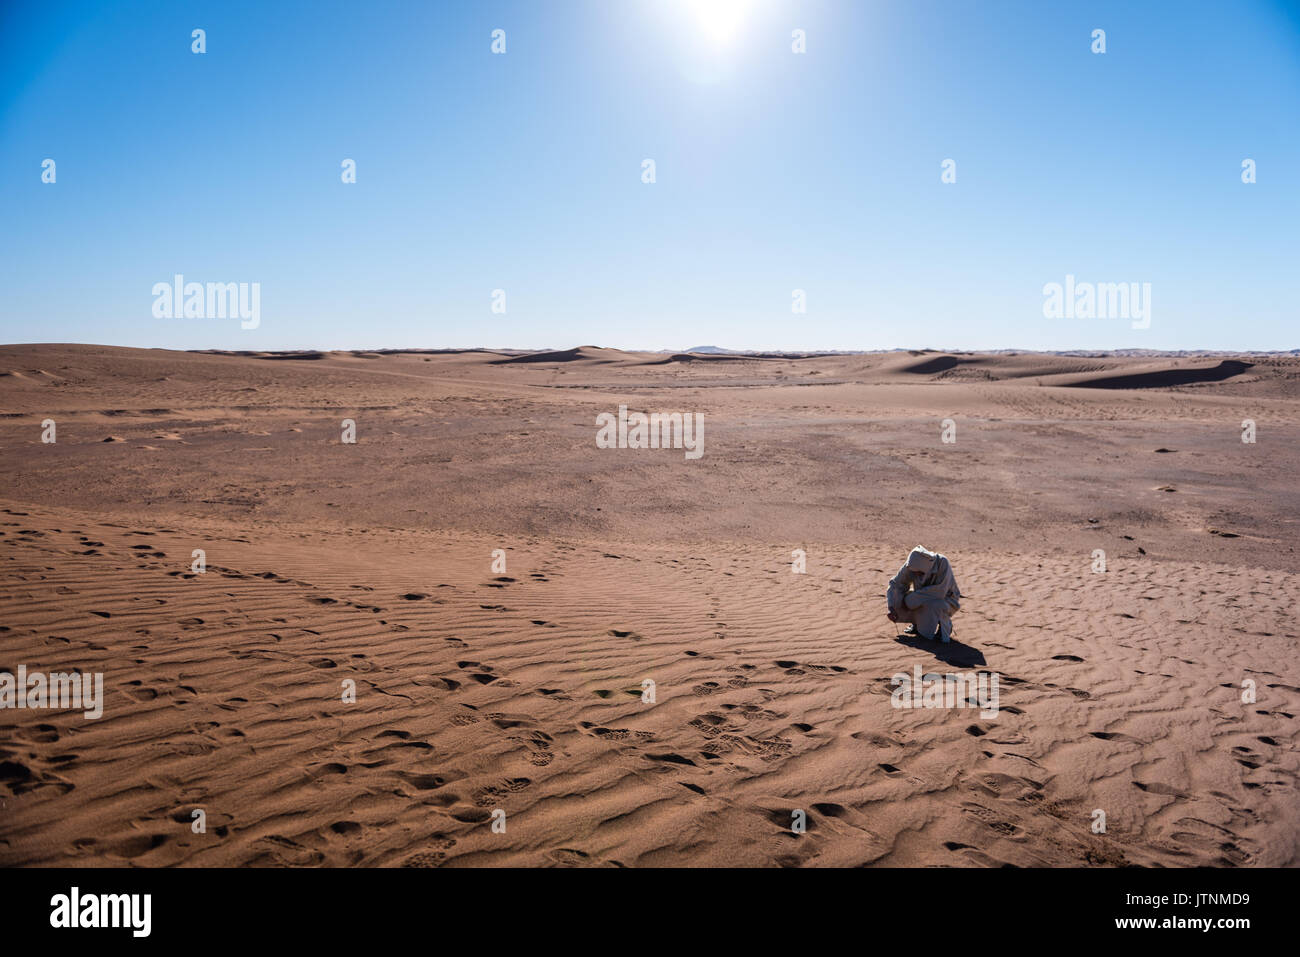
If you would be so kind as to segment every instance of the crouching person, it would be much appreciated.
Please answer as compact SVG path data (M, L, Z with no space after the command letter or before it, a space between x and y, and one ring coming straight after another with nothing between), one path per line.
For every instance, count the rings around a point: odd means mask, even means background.
M951 640L952 630L951 616L960 609L960 593L949 560L941 554L917 545L910 553L906 562L889 584L888 595L888 617L891 621L912 623L908 632L929 639L937 639L946 643Z

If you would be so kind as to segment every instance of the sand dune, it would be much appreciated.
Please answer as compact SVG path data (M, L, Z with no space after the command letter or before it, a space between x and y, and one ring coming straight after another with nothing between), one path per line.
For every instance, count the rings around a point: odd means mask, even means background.
M1297 759L1296 486L1300 361L1293 357L1137 358L939 353L682 359L590 347L521 358L500 352L316 353L310 362L267 361L268 356L45 345L0 347L0 568L0 669L103 672L106 701L99 721L71 711L0 710L0 865L487 865L1294 865L1300 861ZM918 540L950 555L967 598L949 647L904 637L881 615L884 583ZM596 449L595 415L618 407L704 413L706 453L695 462L672 450ZM890 677L918 666L927 674L1000 674L1001 711L893 708ZM792 549L807 551L807 574L791 574ZM343 418L356 422L357 445L340 442ZM58 443L40 442L44 419L56 420ZM1258 424L1256 444L1240 442L1244 418ZM940 442L941 420L956 422L956 444ZM790 833L793 811L807 814L807 834ZM191 832L193 809L206 811L207 833ZM191 573L194 549L205 550L207 571ZM1107 572L1092 572L1094 549L1106 551ZM1106 811L1106 834L1092 833L1095 810Z

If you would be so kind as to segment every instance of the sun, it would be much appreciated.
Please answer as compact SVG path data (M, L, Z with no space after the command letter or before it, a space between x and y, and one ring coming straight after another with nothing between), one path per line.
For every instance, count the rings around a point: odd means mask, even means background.
M705 39L711 44L717 47L724 47L730 44L735 37L748 11L752 4L752 0L685 0L687 8L696 20Z

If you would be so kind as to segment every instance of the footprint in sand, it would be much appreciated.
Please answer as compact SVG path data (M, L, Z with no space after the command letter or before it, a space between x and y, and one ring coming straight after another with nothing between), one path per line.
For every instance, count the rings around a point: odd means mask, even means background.
M539 730L532 730L522 734L513 734L509 736L511 740L521 743L529 750L529 763L539 767L544 767L550 764L554 758L554 754L552 750L553 738L548 734Z
M1148 784L1137 781L1132 781L1133 785L1144 792L1165 796L1181 798L1186 798L1187 796L1184 792L1171 786L1159 782Z
M521 727L535 727L535 721L527 715L499 713L490 713L485 716L495 725L502 730L509 730Z
M110 856L130 860L137 858L165 844L170 838L165 834L141 834L118 841L107 848L106 853Z
M399 778L418 790L423 791L437 790L456 780L460 779L464 775L451 773L445 774L423 773L414 772L396 771L394 774Z
M698 716L689 722L689 726L694 728L706 737L711 738L716 738L725 731L737 730L738 726L730 727L726 725L727 719L722 715L713 712L709 712Z
M1001 820L996 813L982 805L971 803L963 803L961 806L964 811L971 814L991 829L1006 836L1014 836L1022 831L1016 824Z
M279 835L270 835L255 842L253 847L262 852L249 862L247 866L261 866L274 865L284 867L294 867L318 865L326 859L322 852L310 849L289 838Z
M649 741L654 740L654 734L647 731L634 731L624 728L608 728L584 721L579 723L579 728L584 734L608 741L624 740L634 737L643 741Z
M446 691L455 691L461 687L462 683L453 679L443 677L431 676L429 677L418 677L412 680L417 686L428 687Z
M44 723L27 728L20 729L15 733L15 737L27 742L44 744L53 743L59 740L60 734L56 726Z
M546 857L555 864L571 867L591 865L594 861L589 854L576 848L558 848L547 853Z
M588 735L609 741L622 740L627 739L631 733L628 729L608 728L595 725L589 722L580 722L579 727Z
M419 852L405 859L400 866L404 868L428 868L441 866L447 857L447 851L456 844L456 840L445 835L437 834L429 838L428 842L433 849Z
M497 682L499 687L513 687L514 683L506 680L495 674L492 666L475 661L466 660L457 662L457 666L463 670L471 672L468 677L481 685L485 685Z
M452 715L449 719L450 724L454 726L465 727L479 722L480 718L476 715L468 713L459 713ZM467 708L472 708L473 706L467 705L463 706Z
M532 781L525 776L507 779L496 785L489 785L476 789L473 795L473 802L480 807L497 807L503 799L514 793L522 791L531 785Z
M654 753L647 752L644 756L647 760L656 762L674 764L695 767L696 763L688 757L674 752Z

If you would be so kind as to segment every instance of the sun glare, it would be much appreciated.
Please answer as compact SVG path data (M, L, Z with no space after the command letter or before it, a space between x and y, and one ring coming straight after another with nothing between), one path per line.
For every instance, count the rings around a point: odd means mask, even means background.
M737 33L752 0L686 0L689 9L696 19L705 38L714 46L723 47L729 45Z

